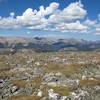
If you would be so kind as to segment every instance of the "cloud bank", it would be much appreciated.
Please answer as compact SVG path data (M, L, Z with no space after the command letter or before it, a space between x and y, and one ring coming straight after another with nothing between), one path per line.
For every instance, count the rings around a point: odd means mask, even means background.
M24 28L32 30L43 30L54 31L63 32L70 33L68 32L75 33L91 33L100 34L100 23L99 25L100 18L100 14L98 14L97 19L94 21L90 20L86 18L88 13L87 10L84 9L84 5L79 1L80 2L75 2L70 4L62 10L59 9L59 3L53 2L47 7L45 8L44 6L40 6L38 11L31 8L26 9L25 12L23 12L21 16L15 16L15 13L13 12L10 13L9 17L4 18L0 17L0 29L17 29Z

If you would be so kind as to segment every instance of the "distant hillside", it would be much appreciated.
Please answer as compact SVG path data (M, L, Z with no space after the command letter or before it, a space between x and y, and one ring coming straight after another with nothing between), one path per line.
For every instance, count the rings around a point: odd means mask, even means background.
M51 51L66 50L84 50L82 51L87 50L93 50L100 49L100 41L88 41L80 39L57 39L59 40L53 39L41 38L37 37L33 38L26 38L16 37L14 38L0 38L0 48L10 48L17 49L26 48L30 48L40 51L38 50L43 51Z

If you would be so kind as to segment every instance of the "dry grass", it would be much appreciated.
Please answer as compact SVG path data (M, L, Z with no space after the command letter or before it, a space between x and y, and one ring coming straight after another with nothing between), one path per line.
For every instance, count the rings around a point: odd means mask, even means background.
M8 60L7 58L8 57L4 55L0 55L0 62L4 62Z
M42 78L41 77L37 77L29 81L29 82L32 86L34 90L34 91L40 87L42 80Z
M0 71L8 71L12 68L10 64L1 63L0 66Z
M20 58L19 61L20 64L25 65L27 64L27 59L25 58Z
M100 80L80 80L80 86L83 86L81 87L86 86L95 86L99 85L100 87Z
M76 73L80 73L81 67L88 66L91 64L82 64L78 63L64 64L59 64L51 63L47 63L47 65L45 66L48 70L50 72L51 71L60 72L66 75L75 74Z
M67 64L69 65L65 65L61 68L60 72L66 75L77 73L81 72L80 71L80 65L78 64Z
M81 68L84 67L89 67L94 66L99 63L84 63L86 64L76 63L74 62L70 64L60 64L50 63L51 62L47 63L48 64L44 67L48 68L49 71L53 71L58 72L59 71L64 74L67 75L67 74L71 74L80 73Z
M32 85L33 89L39 88L40 85L42 81L42 78L41 77L38 77L34 78L34 79L29 81L21 80L12 80L11 83L20 87L25 88L28 84L29 83Z
M49 88L54 90L54 92L55 92L61 95L61 96L65 96L69 95L70 89L68 86L59 86L53 87L49 86Z
M30 96L23 94L19 94L21 95L13 96L7 100L40 100L40 97L36 96Z
M32 73L32 71L31 70L27 70L25 71L14 72L10 72L8 71L2 72L0 73L0 77L5 77L10 76L14 76L18 74L21 75L25 73L33 74Z
M81 68L86 67L96 66L98 63L87 63L83 64L77 63L73 63L71 64L63 65L61 69L59 69L57 70L66 75L73 74L77 73L77 74L81 72Z
M48 65L44 66L50 70L54 70L55 71L60 68L60 64L51 63L47 63L47 64Z
M25 88L28 82L24 80L12 80L11 83L21 88Z

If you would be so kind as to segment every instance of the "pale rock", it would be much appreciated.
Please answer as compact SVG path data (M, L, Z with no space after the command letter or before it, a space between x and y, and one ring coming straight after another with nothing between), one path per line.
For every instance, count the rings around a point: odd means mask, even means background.
M39 66L40 64L40 62L34 62L36 63L34 64Z
M58 99L59 95L60 94L54 93L53 89L49 89L51 90L48 90L49 96L49 98L56 100Z
M42 97L42 91L39 91L37 95L37 96Z
M86 78L86 76L82 76L82 80L85 80Z

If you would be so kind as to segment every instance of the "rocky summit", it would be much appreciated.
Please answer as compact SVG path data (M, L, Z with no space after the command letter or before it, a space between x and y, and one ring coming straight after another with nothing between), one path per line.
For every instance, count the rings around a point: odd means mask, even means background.
M100 100L100 0L0 0L0 100Z
M0 49L0 96L0 100L100 100L100 53L98 50L88 51L79 51L63 50L65 49L53 52L55 51L43 52L45 51L38 52L35 50L30 48L26 49L27 48L21 48L16 50L11 48L2 48L4 49Z

